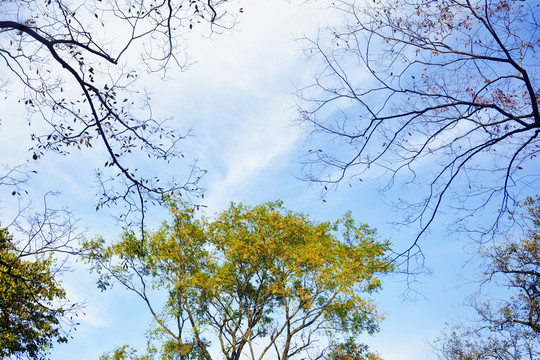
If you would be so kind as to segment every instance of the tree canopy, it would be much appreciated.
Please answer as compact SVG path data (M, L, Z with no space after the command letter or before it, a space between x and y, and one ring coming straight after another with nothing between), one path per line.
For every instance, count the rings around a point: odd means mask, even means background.
M41 359L45 357L54 343L62 343L67 341L69 335L67 327L71 322L68 316L77 310L77 305L69 303L66 298L66 292L55 277L56 268L51 254L32 254L31 251L21 252L16 246L12 237L4 227L0 232L0 357L4 358L13 357L20 358Z
M540 76L538 58L540 4L535 0L377 0L364 2L341 0L335 3L337 24L315 39L306 39L306 54L322 64L313 84L299 91L300 120L311 130L316 147L304 159L306 177L328 189L340 183L386 176L385 191L397 183L405 188L392 202L403 211L403 223L418 225L417 236L403 254L411 255L419 251L418 240L440 212L447 210L457 215L456 227L483 232L494 232L518 200L537 190L537 155L540 124L539 100Z
M163 223L161 228L147 235L144 245L131 232L126 232L120 242L107 246L102 238L86 242L87 259L100 274L99 285L103 290L117 282L142 298L156 321L149 337L161 345L150 349L165 359L213 359L217 351L226 359L240 359L243 355L255 360L274 356L282 360L309 356L338 359L344 348L353 349L358 354L369 354L366 348L353 340L362 332L375 333L381 318L368 295L381 287L379 276L393 269L384 256L389 243L377 241L375 230L354 221L349 213L335 223L313 221L304 215L285 210L279 201L252 207L234 204L213 219L197 219L193 208L183 205L171 204L172 221ZM160 305L153 303L150 289L167 292L166 302Z
M441 360L496 359L506 360L537 359L540 355L540 197L528 199L522 206L527 207L527 212L516 216L525 218L530 230L525 238L508 238L502 243L488 247L482 251L483 267L482 286L491 290L487 294L477 297L472 305L476 311L477 319L470 325L460 325L451 327L435 344L436 353Z

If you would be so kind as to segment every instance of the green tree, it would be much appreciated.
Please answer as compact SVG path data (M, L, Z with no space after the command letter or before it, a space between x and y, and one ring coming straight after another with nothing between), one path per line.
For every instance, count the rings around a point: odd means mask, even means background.
M315 144L305 158L305 176L329 189L339 183L362 184L357 180L377 178L389 179L382 186L385 191L397 183L408 188L393 198L396 207L403 210L403 223L418 225L417 236L403 252L408 256L418 251L418 240L439 214L447 210L458 217L457 228L487 232L498 230L517 199L538 189L537 156L540 128L539 96L540 76L538 59L540 22L540 5L537 0L386 0L360 1L338 0L333 3L336 8L334 25L314 39L306 39L306 54L322 64L314 82L299 93L302 124L307 126Z
M366 344L357 344L353 338L348 338L345 342L339 343L332 343L329 349L329 352L325 359L332 360L380 360L382 359L375 354L370 352Z
M20 358L41 359L46 357L47 353L55 342L62 343L68 341L68 333L61 327L70 323L68 315L72 314L76 308L76 304L69 304L66 300L66 293L55 277L56 268L51 254L36 254L32 257L28 252L22 253L14 244L13 239L4 227L0 231L0 358L7 358L11 357Z
M477 314L477 322L470 326L453 326L444 336L439 339L437 347L439 359L536 359L540 357L540 196L535 199L530 198L522 205L527 207L527 213L518 216L526 219L529 230L524 239L509 239L501 244L487 248L481 255L484 260L483 286L489 286L503 293L504 297L492 295L486 299L482 296L474 302L473 306Z
M365 225L355 223L349 213L335 223L311 221L304 214L287 211L279 201L252 207L232 204L229 209L218 214L215 219L196 219L194 209L171 203L172 222L164 222L160 229L147 235L144 245L131 232L126 232L120 242L107 247L103 239L86 242L87 258L100 274L99 286L104 289L116 282L121 284L142 298L155 319L155 325L149 335L162 346L155 350L164 359L212 359L211 342L215 342L226 359L240 359L243 355L253 359L263 359L273 353L281 359L329 355L330 346L325 344L328 335L335 342L352 338L363 332L372 333L376 331L381 317L367 295L381 288L379 276L391 270L384 256L389 244L377 240L374 230ZM161 308L151 301L150 288L167 292L167 301Z
M101 356L99 360L150 360L149 356L138 357L136 353L138 352L127 345L122 346L115 349L110 353L106 353Z

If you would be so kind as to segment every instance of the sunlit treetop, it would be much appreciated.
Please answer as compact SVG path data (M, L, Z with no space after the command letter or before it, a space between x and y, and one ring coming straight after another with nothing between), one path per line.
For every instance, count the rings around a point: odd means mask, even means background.
M374 230L363 224L357 224L348 213L334 223L313 221L303 214L286 210L279 201L251 207L233 204L214 218L197 219L195 211L187 205L170 203L172 220L163 224L159 230L149 233L144 244L131 233L126 233L120 242L107 247L101 238L88 243L89 259L95 269L101 273L100 284L104 289L116 281L139 294L145 301L157 322L152 336L162 344L161 352L195 350L202 358L211 359L210 343L216 343L225 359L237 359L242 353L258 359L276 356L283 358L311 355L330 356L330 350L363 332L374 333L381 318L368 295L381 287L379 276L393 269L384 256L389 243L379 241ZM149 300L148 291L150 283L154 290L168 291L168 298L161 311Z

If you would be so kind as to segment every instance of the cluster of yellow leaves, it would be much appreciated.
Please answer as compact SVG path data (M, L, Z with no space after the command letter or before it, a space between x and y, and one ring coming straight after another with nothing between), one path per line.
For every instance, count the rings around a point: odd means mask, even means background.
M335 223L313 221L303 214L285 210L280 201L252 207L233 204L214 218L197 218L195 212L187 205L170 203L172 220L163 224L160 229L147 235L143 243L127 232L120 242L100 251L105 257L100 260L103 265L115 257L121 260L117 266L107 265L116 278L129 282L129 266L133 266L138 275L151 275L154 288L166 288L169 294L166 313L176 316L190 316L195 332L211 323L214 327L223 329L248 326L260 326L259 330L275 322L290 321L296 316L317 320L322 328L342 329L346 333L372 332L381 318L366 294L377 290L381 284L378 276L393 269L384 257L389 243L378 241L374 230L363 224L356 224L349 212Z
M375 316L375 307L361 297L360 293L376 291L382 285L376 275L392 270L383 255L389 246L376 240L374 231L364 224L356 225L349 213L335 223L310 221L304 214L290 212L284 209L280 202L250 207L235 204L212 220L208 219L196 220L193 211L187 207L182 210L176 206L172 207L173 222L165 225L149 238L148 254L156 260L154 266L167 273L158 280L169 282L167 286L207 297L233 297L239 293L260 298L286 299L289 304L296 303L308 310L322 298L330 305L338 300L341 307L351 310L359 308ZM328 313L332 313L332 307L328 305Z

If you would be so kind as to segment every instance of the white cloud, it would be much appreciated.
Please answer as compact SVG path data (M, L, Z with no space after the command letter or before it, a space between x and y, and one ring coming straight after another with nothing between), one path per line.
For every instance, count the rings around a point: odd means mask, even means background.
M323 12L314 4L297 5L281 0L277 1L245 4L236 30L211 39L190 43L190 53L197 62L185 73L174 74L175 79L164 84L155 80L151 86L155 108L162 113L173 115L177 126L184 129L193 128L195 137L189 139L189 154L200 159L200 165L210 171L204 181L207 192L208 205L212 212L224 207L230 201L236 201L245 186L256 182L259 173L292 164L296 159L295 146L301 135L291 124L297 113L293 106L292 94L299 83L313 72L303 61L300 45L295 42L295 37L316 31L318 22L323 21Z

